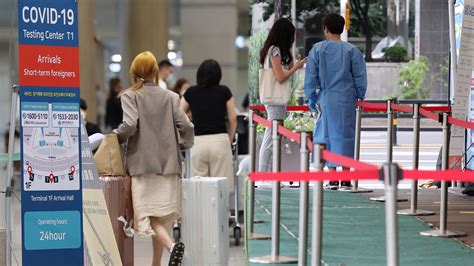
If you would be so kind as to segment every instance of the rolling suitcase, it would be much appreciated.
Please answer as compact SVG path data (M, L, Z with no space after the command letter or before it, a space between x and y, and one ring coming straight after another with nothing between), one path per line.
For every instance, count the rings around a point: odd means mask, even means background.
M228 197L227 178L192 177L192 178L183 180L182 207L182 240L186 247L184 258L183 265L227 265L229 257L228 205Z
M134 266L134 238L126 236L123 227L124 227L124 223L118 220L121 216L129 223L133 218L133 208L131 194L131 179L127 176L100 176L100 180L102 184L104 195L108 210L116 240L123 266Z

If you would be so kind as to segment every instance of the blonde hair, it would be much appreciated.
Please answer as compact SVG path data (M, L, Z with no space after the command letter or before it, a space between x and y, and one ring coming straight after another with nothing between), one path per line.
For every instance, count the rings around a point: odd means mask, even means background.
M146 51L137 55L132 62L130 69L130 75L132 84L131 88L137 90L142 88L145 81L152 80L156 83L158 80L158 74L159 70L157 62L155 57L150 51Z

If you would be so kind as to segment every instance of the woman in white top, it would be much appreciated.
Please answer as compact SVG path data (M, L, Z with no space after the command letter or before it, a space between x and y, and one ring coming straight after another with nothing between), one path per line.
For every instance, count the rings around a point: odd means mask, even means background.
M281 18L275 22L260 52L260 62L263 67L269 56L269 67L272 68L276 79L280 83L285 83L296 71L304 66L306 59L295 62L294 57L291 50L295 39L295 28L291 22L285 18ZM259 155L259 171L264 172L270 172L272 169L272 130L268 127L265 131ZM282 105L266 105L267 115L267 120L284 120L286 111L286 104Z

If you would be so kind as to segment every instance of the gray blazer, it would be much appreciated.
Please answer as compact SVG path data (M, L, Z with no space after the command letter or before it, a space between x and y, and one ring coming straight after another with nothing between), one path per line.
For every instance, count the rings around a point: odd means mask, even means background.
M159 87L155 84L151 82L147 82L142 89L137 90L129 89L122 94L121 99L123 111L123 122L113 132L118 135L119 142L124 142L128 139L126 155L126 167L131 176L146 174L158 174L162 175L182 173L181 165L181 154L178 142L178 138L184 147L189 148L193 146L194 136L194 126L179 105L179 96L173 92Z

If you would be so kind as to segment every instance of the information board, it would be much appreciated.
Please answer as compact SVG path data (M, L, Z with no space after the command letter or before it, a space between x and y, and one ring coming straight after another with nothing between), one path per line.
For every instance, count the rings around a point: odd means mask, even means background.
M86 248L85 249L85 261L84 265L98 265L96 266L108 265L121 266L122 263L106 203L101 184L86 131L84 123L81 128L82 170L83 200L84 236Z
M77 0L18 0L20 111L21 126L22 226L22 265L84 265L83 246L83 230L80 119L79 102L79 63L77 13Z
M472 43L474 43L474 0L466 0L462 1L456 1L455 11L456 48L458 59L456 84L452 109L452 116L459 119L464 120L469 119L471 113L467 110L472 107L471 96L473 63L473 55ZM465 149L465 129L457 126L452 126L450 149L450 165L459 160ZM466 139L470 139L470 134L468 134Z

